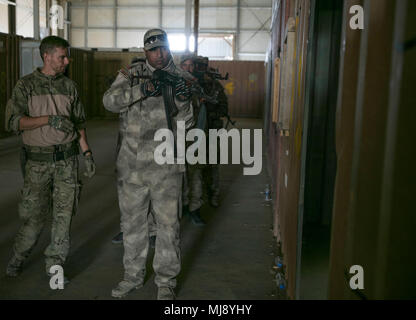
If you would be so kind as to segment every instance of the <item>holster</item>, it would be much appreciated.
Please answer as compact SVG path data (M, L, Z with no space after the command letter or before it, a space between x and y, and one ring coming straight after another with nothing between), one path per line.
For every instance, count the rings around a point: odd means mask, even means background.
M25 167L28 159L27 154L27 152L25 148L23 146L20 151L20 160L21 172L24 179L25 177Z

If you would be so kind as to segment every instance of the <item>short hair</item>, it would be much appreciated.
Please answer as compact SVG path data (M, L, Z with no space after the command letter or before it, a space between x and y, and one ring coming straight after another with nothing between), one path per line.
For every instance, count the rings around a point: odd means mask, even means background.
M50 36L46 37L42 40L39 48L41 57L43 62L44 57L43 57L45 52L46 53L51 54L57 47L65 49L71 46L70 45L65 39L55 36Z

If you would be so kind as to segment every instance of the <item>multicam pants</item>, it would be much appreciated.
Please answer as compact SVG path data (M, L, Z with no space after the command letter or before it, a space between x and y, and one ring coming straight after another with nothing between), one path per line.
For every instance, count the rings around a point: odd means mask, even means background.
M18 208L19 215L23 223L17 234L13 250L16 258L22 260L26 259L34 247L40 235L43 228L49 212L52 212L52 218L51 241L44 253L46 257L46 271L49 272L50 267L54 265L63 265L69 253L70 241L70 229L72 217L76 212L80 193L81 186L78 180L78 161L77 156L73 156L68 159L55 162L41 162L28 160L25 167L25 174L24 185L22 191L22 198Z
M153 268L156 274L155 282L158 287L163 286L176 287L176 278L180 271L180 264L179 214L181 210L182 183L183 173L176 173L160 179L154 179L150 177L140 185L135 184L124 181L119 181L119 202L121 210L121 230L123 234L124 255L123 260L125 272L123 276L125 280L139 284L143 282L146 271L146 262L149 246L149 221L152 211L156 226L156 241L155 254L153 262Z

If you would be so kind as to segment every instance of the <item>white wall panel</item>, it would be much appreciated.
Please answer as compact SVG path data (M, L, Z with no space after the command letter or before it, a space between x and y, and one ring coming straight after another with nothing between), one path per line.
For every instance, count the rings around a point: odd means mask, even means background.
M129 27L146 28L150 28L158 26L159 15L159 11L157 8L135 9L130 8L128 9L118 9L117 20L118 27Z
M185 6L186 2L186 0L163 0L163 4L164 6L169 5L181 5Z
M117 47L120 48L142 47L143 47L143 42L144 32L132 31L117 31Z
M101 48L112 48L114 43L114 34L113 30L88 30L88 47Z
M151 5L158 5L159 3L159 1L157 0L118 0L118 4L121 5L132 5L136 6Z
M111 5L115 5L115 0L88 0L89 7L90 6L98 6ZM84 0L79 3L80 5L84 5L85 4L85 0ZM73 2L72 0L71 2Z
M271 13L271 9L259 9L241 8L241 20L240 25L242 29L257 29L261 27L264 22L268 21L265 25L264 27L268 30L270 26L271 20L270 21Z
M199 23L200 29L235 29L237 24L237 13L235 9L223 8L201 8L199 16Z
M84 30L74 29L72 30L71 31L71 36L70 43L72 47L84 47L84 38L85 40Z
M241 1L242 5L255 6L268 6L272 7L272 4L273 0L243 0Z
M8 6L5 4L0 3L0 32L4 33L8 33Z
M266 32L260 32L253 36L254 32L241 32L240 35L240 52L261 53L265 53L268 47L270 40L270 34Z
M200 0L200 6L236 6L237 4L237 0Z
M89 8L88 11L88 26L91 27L113 27L114 23L114 9L108 8Z
M76 27L84 27L85 15L85 9L83 8L72 8L71 19L71 26Z
M173 8L164 8L162 12L162 24L163 28L185 28L185 8L177 8L179 9ZM158 20L155 20L155 27L158 22Z

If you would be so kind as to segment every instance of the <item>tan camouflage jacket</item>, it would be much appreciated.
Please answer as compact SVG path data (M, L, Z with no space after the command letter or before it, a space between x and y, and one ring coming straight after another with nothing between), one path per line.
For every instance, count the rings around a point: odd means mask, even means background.
M34 117L52 115L64 115L69 117L77 129L85 128L85 115L83 106L78 95L76 85L73 81L62 74L54 76L48 76L43 74L38 68L34 72L20 79L13 90L12 97L6 106L5 129L22 135L23 143L27 145L44 147L61 144L69 143L77 138L77 131L69 134L47 125L34 129L21 131L19 128L20 119L25 116Z
M154 137L157 130L168 128L165 112L164 101L162 96L152 97L145 97L141 89L142 82L146 79L137 80L133 75L144 75L151 76L154 70L147 62L140 61L130 66L128 70L120 71L116 79L111 86L105 93L103 97L103 103L105 108L111 112L120 113L120 118L121 124L120 128L123 132L123 137L117 161L117 169L120 179L133 183L140 184L142 175L146 172L152 171L167 174L177 172L183 172L185 169L184 165L174 165L170 164L162 165L157 164L154 159L154 152L156 147L162 143L159 141L154 141ZM193 112L193 108L191 100L181 102L175 98L175 102L179 112L173 119L172 123L174 136L176 136L176 121L185 121L186 130L194 125ZM171 59L169 64L163 70L189 78L190 75L176 66Z

